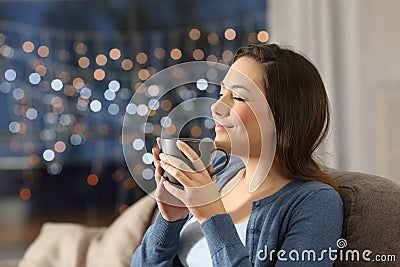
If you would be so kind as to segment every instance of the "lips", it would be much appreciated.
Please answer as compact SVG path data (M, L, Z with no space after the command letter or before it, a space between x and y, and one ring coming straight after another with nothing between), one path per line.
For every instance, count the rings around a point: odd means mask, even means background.
M233 126L219 123L217 122L215 122L215 131L219 131L224 130L231 128L233 128Z

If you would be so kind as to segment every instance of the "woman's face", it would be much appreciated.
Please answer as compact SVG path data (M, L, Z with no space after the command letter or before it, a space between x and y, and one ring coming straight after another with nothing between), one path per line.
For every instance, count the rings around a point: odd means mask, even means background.
M216 145L225 148L233 154L239 154L247 150L248 156L256 155L260 155L261 145L263 138L262 132L266 132L259 128L262 125L274 130L267 101L264 85L264 79L263 75L264 69L262 65L250 57L242 57L234 62L221 84L220 99L211 107L213 119L215 120L215 130L216 134L215 141ZM269 134L263 136L269 138Z

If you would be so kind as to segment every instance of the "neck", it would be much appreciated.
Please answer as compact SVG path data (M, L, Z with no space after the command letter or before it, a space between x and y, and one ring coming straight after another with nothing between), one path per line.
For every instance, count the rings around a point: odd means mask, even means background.
M249 192L252 192L260 190L263 191L268 190L266 191L272 190L278 186L279 187L291 181L292 179L284 176L281 171L279 171L277 162L275 157L272 163L270 162L264 162L260 160L260 157L251 157L249 158L241 158L244 163L245 163L246 167L243 177L243 181L249 189Z

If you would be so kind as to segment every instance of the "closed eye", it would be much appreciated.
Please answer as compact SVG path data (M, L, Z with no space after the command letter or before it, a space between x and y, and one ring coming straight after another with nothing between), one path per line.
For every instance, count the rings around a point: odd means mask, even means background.
M247 101L245 99L238 97L233 97L234 100L243 102Z
M245 102L246 100L240 97L234 97L232 98L236 101ZM219 95L219 97L220 99L223 95L221 92Z

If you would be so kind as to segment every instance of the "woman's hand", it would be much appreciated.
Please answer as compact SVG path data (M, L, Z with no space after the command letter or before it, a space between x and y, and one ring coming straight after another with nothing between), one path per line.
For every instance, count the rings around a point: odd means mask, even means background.
M152 150L154 162L155 168L156 166L155 177L157 188L156 186L155 196L157 203L158 208L161 214L164 219L170 222L176 221L184 219L188 216L188 210L183 203L172 195L165 189L164 185L169 182L162 175L162 169L160 165L159 152L159 148L153 148ZM160 147L160 138L157 138L158 147Z
M168 182L164 182L164 188L174 196L182 201L187 206L189 210L201 224L203 222L208 218L214 215L227 213L220 198L220 195L216 184L215 177L211 177L197 153L190 148L187 144L179 140L177 143L178 148L182 151L191 162L195 170L193 170L182 161L177 158L160 154L160 163L161 167L175 178L184 186L183 190L175 186Z

